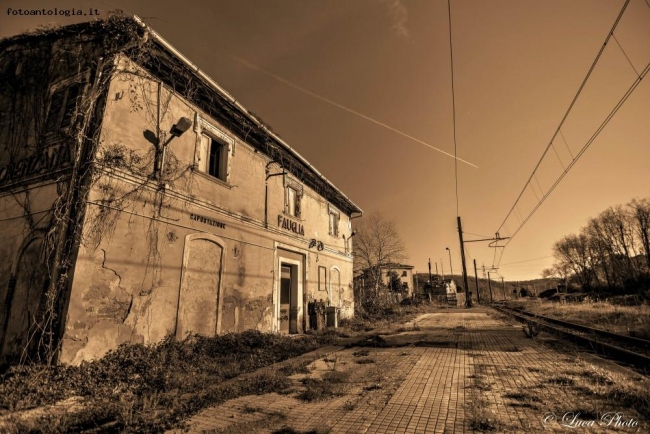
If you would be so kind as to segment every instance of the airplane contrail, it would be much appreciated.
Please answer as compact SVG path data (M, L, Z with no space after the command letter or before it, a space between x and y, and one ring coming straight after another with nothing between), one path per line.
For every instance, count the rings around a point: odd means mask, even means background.
M310 91L283 78L261 68L237 56L228 53L232 58L250 68L267 75L279 81L284 84L293 88L301 92L339 108L385 128L425 146L473 167L478 169L478 166L474 164L453 155L429 144L408 134L398 130L390 126L368 116L349 108L329 99Z

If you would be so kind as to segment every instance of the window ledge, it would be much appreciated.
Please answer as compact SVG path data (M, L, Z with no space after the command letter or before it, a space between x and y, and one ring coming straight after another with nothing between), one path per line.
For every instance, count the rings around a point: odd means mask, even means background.
M195 174L200 176L217 184L228 189L232 189L233 187L232 185L227 182L206 173L199 170L195 170L194 172Z
M297 217L291 214L286 212L287 211L282 211L282 214L287 217L297 221L302 222L306 221L307 220L300 218L302 217Z

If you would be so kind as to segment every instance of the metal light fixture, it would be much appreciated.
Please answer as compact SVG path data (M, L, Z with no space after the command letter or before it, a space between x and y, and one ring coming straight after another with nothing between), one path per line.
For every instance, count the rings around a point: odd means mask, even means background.
M351 238L357 234L357 231L355 230L354 229L346 240L344 233L342 236L344 240L345 245L345 249L346 253L348 252L349 248L349 247L348 243Z
M170 134L174 137L179 137L184 133L192 126L192 122L189 118L183 117L181 117L177 123L173 125L170 131Z
M165 158L166 149L169 144L175 137L179 137L187 131L192 126L192 122L189 118L181 117L177 123L173 125L170 131L170 137L166 140L163 141L162 145L158 144L164 139L164 133L161 132L161 136L158 139L154 164L154 177L161 180L161 172L163 171Z
M449 253L450 269L450 278L453 278L453 269L451 256L451 252L449 247L446 247L446 249Z

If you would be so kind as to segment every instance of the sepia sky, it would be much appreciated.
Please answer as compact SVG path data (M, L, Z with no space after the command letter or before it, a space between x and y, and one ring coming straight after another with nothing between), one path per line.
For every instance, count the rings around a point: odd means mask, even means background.
M244 105L263 120L367 213L376 210L396 222L408 251L410 264L419 272L426 272L428 257L449 272L449 246L455 275L461 272L454 171L454 137L447 0L248 0L180 1L162 0L59 0L57 8L97 9L102 17L115 8L139 16ZM555 132L623 6L625 0L451 0L457 152L458 206L466 239L492 237L506 217ZM650 195L650 78L644 79L544 203L504 249L499 272L508 281L536 278L552 263L552 244L563 236L575 232L607 207ZM521 201L499 234L511 235L544 193L587 142L650 61L650 1L631 0L615 32L558 136ZM0 10L0 38L44 25L76 23L93 17L14 16ZM474 275L471 258L488 269L502 249L491 249L487 243L468 243L468 274ZM2 5L16 9L46 9L51 2L27 0L4 1Z

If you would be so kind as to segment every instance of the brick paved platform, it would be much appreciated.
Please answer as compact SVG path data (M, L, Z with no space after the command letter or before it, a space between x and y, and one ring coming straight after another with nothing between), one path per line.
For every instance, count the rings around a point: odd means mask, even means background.
M337 351L309 365L310 373L293 376L296 388L292 393L242 397L202 411L189 420L186 432L263 433L284 432L310 433L451 433L474 432L650 432L648 421L607 394L615 384L634 381L640 387L650 387L646 379L583 354L565 350L564 344L544 336L534 339L526 338L519 325L507 321L490 309L477 307L468 310L454 309L423 315L404 325L399 333L383 335L357 347ZM304 387L300 380L306 377L318 378L332 371L345 372L350 378L339 388L339 395L326 400L306 402L296 398ZM599 417L606 412L619 412L624 420L635 419L637 426L598 426ZM568 412L573 412L574 423L588 426L564 427L551 414L560 419Z

